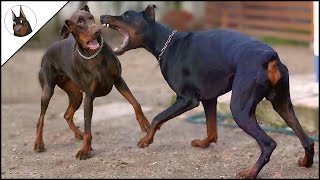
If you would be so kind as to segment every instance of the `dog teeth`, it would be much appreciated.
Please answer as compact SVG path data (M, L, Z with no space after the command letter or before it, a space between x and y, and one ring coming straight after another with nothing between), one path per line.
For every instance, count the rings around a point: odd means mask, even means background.
M109 27L109 24L105 24L104 22L103 26L105 27Z

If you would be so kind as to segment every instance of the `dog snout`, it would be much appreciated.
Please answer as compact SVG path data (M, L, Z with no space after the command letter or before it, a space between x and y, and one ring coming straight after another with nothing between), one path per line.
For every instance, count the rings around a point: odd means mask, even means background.
M94 35L96 36L100 36L102 31L101 28L99 28L95 31Z
M102 15L100 16L100 20L102 23L106 23L110 21L110 17L112 16L106 15Z
M89 27L88 31L90 35L95 37L100 36L102 31L101 28L101 27L94 23L93 23L89 25Z
M106 19L110 16L108 15L102 15L101 14L100 19Z
M17 25L14 27L15 31L20 31L20 30L22 27L22 25Z

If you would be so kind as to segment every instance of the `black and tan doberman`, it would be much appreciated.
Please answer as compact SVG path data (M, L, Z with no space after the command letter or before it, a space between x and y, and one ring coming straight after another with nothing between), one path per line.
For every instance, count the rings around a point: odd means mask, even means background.
M156 131L167 121L197 106L202 102L206 114L207 138L200 140L194 140L191 144L196 147L207 147L211 142L216 142L218 137L217 132L216 112L217 98L222 95L232 90L231 109L234 119L238 126L255 139L260 146L261 154L254 166L237 174L238 178L256 178L261 169L268 163L271 155L277 144L259 126L256 119L255 112L257 105L263 98L267 98L272 103L273 107L293 130L300 140L305 150L305 156L299 160L299 166L308 167L312 166L314 154L314 142L307 135L301 126L294 112L290 98L289 87L289 75L287 67L281 62L276 51L267 45L258 40L233 30L221 29L197 32L178 32L155 21L155 5L150 5L142 12L128 11L120 16L101 15L100 21L107 26L117 30L126 37L122 46L113 52L120 55L131 49L144 48L158 58L161 71L165 79L177 95L175 103L155 117L152 122L150 130L147 134L138 144L142 149L152 143Z
M73 13L70 19L66 20L60 32L63 39L50 46L43 57L39 74L39 78L42 89L41 102L41 111L37 126L37 131L34 146L34 150L38 152L44 151L43 134L44 117L50 100L54 92L56 84L67 93L69 98L69 105L64 115L69 126L74 133L77 139L83 139L83 146L75 156L80 159L87 159L91 150L91 142L92 138L91 129L91 122L93 110L93 102L96 97L100 97L109 94L114 84L117 89L130 103L133 107L138 121L142 131L147 132L150 125L143 113L140 105L130 91L121 75L121 65L117 57L113 54L112 50L103 39L101 35L101 26L96 25L93 15L91 14L87 5L86 5L79 10ZM84 134L77 128L73 122L73 116L75 112L81 104L83 99L83 92L85 93L84 102ZM68 37L69 33L73 35Z

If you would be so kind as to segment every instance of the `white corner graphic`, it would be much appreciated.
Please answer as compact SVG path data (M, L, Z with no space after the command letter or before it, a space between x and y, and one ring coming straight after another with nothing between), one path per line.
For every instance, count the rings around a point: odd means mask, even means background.
M1 5L1 66L8 61L11 56L19 49L42 27L66 4L69 2L67 1L61 1L53 2L47 1L43 2L29 1L9 1L3 2L2 0Z

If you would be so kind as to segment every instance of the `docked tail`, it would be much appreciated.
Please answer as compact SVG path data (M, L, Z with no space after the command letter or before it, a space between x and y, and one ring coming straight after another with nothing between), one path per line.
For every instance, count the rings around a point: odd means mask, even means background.
M281 74L278 67L277 60L273 60L269 62L267 68L267 72L269 81L271 82L272 86L275 86L277 84L281 77Z
M272 60L267 63L266 68L268 79L272 87L272 88L269 93L265 96L267 100L272 101L276 95L276 92L274 88L281 78L281 72L280 72L278 64L280 61L278 56L275 56Z

